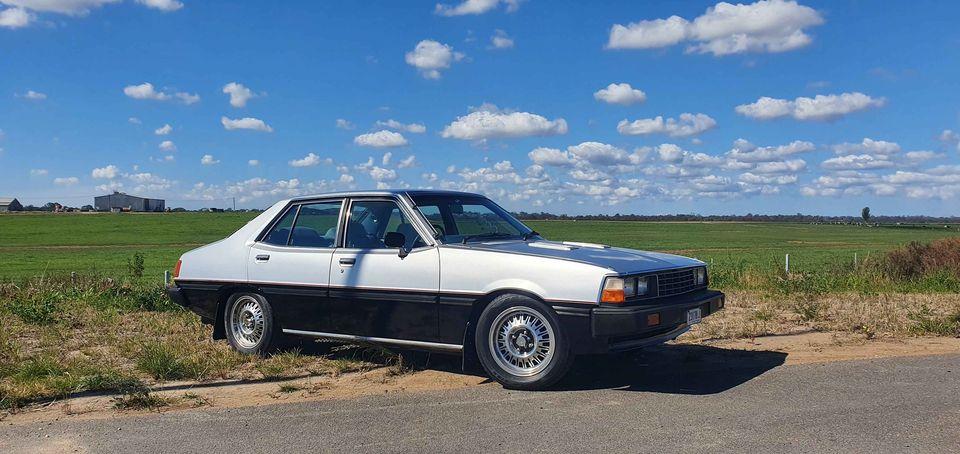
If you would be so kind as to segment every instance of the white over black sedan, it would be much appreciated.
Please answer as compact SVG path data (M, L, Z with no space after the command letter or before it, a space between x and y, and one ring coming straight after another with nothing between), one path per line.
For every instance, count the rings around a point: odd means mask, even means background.
M585 243L547 241L489 199L477 194L430 190L344 192L280 201L226 239L185 253L178 262L167 293L176 302L192 310L214 326L214 338L225 338L238 351L251 354L269 354L289 336L303 336L463 354L465 367L479 362L493 378L510 388L536 389L548 386L563 376L575 355L635 349L674 339L700 320L724 307L724 294L709 289L705 263L686 257Z

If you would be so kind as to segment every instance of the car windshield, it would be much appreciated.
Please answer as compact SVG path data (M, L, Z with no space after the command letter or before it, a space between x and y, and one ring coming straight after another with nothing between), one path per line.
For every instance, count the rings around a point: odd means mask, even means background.
M446 243L463 243L496 239L527 239L536 233L524 225L506 211L488 199L478 196L442 195L414 195L412 198L420 211L438 234L439 238Z

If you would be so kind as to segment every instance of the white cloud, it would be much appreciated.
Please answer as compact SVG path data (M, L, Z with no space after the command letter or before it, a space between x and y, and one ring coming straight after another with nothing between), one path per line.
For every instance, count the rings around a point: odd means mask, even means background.
M531 161L538 165L544 166L567 167L575 164L575 160L569 152L553 148L539 147L529 152L528 155Z
M641 90L635 89L628 83L611 83L606 88L596 91L593 96L597 100L612 104L628 105L645 102L646 98L646 94Z
M200 101L200 96L196 94L191 94L183 92L178 92L173 95L186 105L190 105Z
M399 130L417 134L426 132L426 127L422 124L413 123L407 124L402 123L392 119L389 119L385 121L377 121L376 125L380 127L384 127L396 130Z
M380 182L385 182L392 181L396 180L397 176L396 172L391 169L387 169L375 166L369 169L369 174L371 178L375 181Z
M116 178L119 174L119 168L114 165L108 165L101 168L96 168L91 171L91 176L96 179L112 179Z
M338 129L351 130L355 128L355 125L351 122L347 120L343 119L337 119L335 124Z
M397 166L399 168L408 168L412 167L416 165L416 159L415 155L411 155L406 158L400 161Z
M343 184L350 184L354 182L354 178L352 175L346 174L341 174L339 178L338 179L339 182Z
M151 83L147 82L139 85L130 85L124 88L123 92L127 96L134 99L143 99L158 100L162 101L170 99L170 95L156 90Z
M359 135L354 138L355 145L379 148L406 146L408 142L401 133L385 130Z
M255 159L250 159L252 160L248 160L248 166L255 167L259 166L260 165L260 161Z
M616 24L611 28L607 48L614 49L645 49L666 47L689 41L686 53L709 53L716 56L752 52L783 52L801 48L813 41L804 29L822 24L824 20L817 11L793 1L779 0L762 0L751 4L733 4L721 2L707 9L705 13L691 21L675 15L665 19L644 20L626 25Z
M215 159L212 155L208 154L205 154L201 159L201 165L208 166L218 164L220 163L220 161Z
M492 10L502 3L506 6L507 13L516 11L519 6L519 0L463 0L462 2L454 6L447 4L436 4L435 10L435 14L449 17L467 15L476 15L483 14Z
M16 95L19 97L25 98L25 99L38 101L47 99L47 95L43 93L32 90L28 90L21 95Z
M441 76L440 70L447 69L451 66L451 63L460 61L466 56L462 53L454 51L451 46L432 40L422 40L416 46L414 50L406 53L405 58L406 63L417 68L420 72L422 76L428 79L439 79Z
M24 8L39 12L48 12L68 15L79 16L88 14L90 10L101 6L107 4L119 2L121 0L3 0L1 3L12 6Z
M8 8L0 11L0 27L13 29L25 27L31 22L33 18L31 14L24 9L15 7L13 8Z
M503 30L497 29L490 39L492 49L506 49L513 48L515 43L513 39Z
M139 125L143 123L142 122L139 118L135 117L129 117L128 119L128 123L133 124Z
M672 137L688 137L700 134L715 127L717 123L714 119L705 114L699 113L695 114L687 113L682 113L678 119L670 118L665 120L661 115L654 118L636 120L632 122L625 120L620 121L617 126L618 132L623 135L635 135L666 134Z
M666 162L676 162L681 161L686 153L683 149L674 144L665 143L658 146L657 151L660 160Z
M33 176L45 176L49 173L47 169L31 169L30 171L30 175Z
M754 172L762 174L796 173L806 169L807 163L802 159L793 159L793 160L762 162L756 165Z
M137 2L150 8L156 9L165 12L169 12L176 11L182 8L184 5L183 3L177 0L136 0Z
M167 135L171 133L173 129L171 125L165 123L162 127L158 128L154 131L155 135L161 135L159 136Z
M731 150L726 153L727 157L736 162L748 163L769 162L781 160L788 156L796 154L815 151L816 147L813 143L805 141L795 141L786 145L762 147L757 147L749 142L742 139L738 139Z
M592 164L609 166L624 163L629 163L629 154L624 150L612 145L596 142L584 142L574 146L569 146L566 150L578 159Z
M322 162L322 159L317 155L311 152L306 156L304 158L292 160L287 163L292 167L310 167L318 165Z
M65 186L75 185L79 183L79 178L75 177L58 177L53 180L54 184L58 185Z
M126 86L123 90L124 94L129 97L135 99L147 100L166 101L173 99L177 99L187 105L190 105L200 101L199 95L182 92L176 92L172 94L156 89L153 84L146 82L139 85L132 85Z
M382 165L384 166L388 166L391 161L392 157L392 152L386 152L383 156L381 160Z
M248 100L258 96L258 95L240 83L234 82L230 82L223 87L222 92L229 95L231 107L240 108L245 107Z
M884 106L887 101L883 98L874 98L858 92L835 95L818 95L813 98L805 97L799 97L793 100L779 99L764 97L759 98L755 103L736 106L735 111L740 114L749 117L763 120L790 116L798 120L822 121L835 119L854 112Z
M508 112L502 111L491 105L484 105L480 109L460 117L444 128L440 136L446 138L452 138L464 140L479 140L495 138L508 138L534 136L560 135L568 133L566 120L559 118L551 121L544 117L536 114L525 112Z
M169 140L166 140L161 142L158 146L159 149L164 151L171 152L176 151L177 148L173 142Z
M266 132L273 132L273 129L262 120L255 118L247 117L236 119L230 119L224 116L220 118L222 124L226 130L237 130L242 129Z
M884 157L876 157L872 155L864 154L862 155L845 155L832 158L826 160L821 163L821 167L828 170L861 170L887 168L893 167L894 163L888 160Z
M839 155L860 154L866 154L878 156L888 156L896 154L900 152L901 148L899 144L893 142L889 142L881 140L876 140L868 138L864 138L861 143L843 143L835 145L832 148L835 153Z

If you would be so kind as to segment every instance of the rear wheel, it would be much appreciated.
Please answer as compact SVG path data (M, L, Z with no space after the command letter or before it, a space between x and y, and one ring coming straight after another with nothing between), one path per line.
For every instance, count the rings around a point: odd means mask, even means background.
M549 307L542 303L526 296L509 294L499 296L486 307L478 320L475 341L478 357L488 373L507 388L528 390L543 389L553 384L567 372L571 362L567 340L564 336L558 318Z
M228 299L224 314L224 324L226 336L229 343L235 350L245 354L266 355L276 350L283 340L282 332L273 315L273 309L266 299L257 293L235 293Z

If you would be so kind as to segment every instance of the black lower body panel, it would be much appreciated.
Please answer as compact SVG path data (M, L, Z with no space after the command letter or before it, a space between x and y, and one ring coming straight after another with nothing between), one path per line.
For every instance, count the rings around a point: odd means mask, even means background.
M565 330L572 339L575 353L600 353L636 349L665 342L674 339L688 330L687 315L690 310L700 308L701 317L709 316L724 307L724 294L718 291L705 290L685 295L664 299L649 305L638 305L622 307L592 307L586 317L574 316L570 308L562 311L555 307L560 315ZM586 319L587 326L583 326Z

